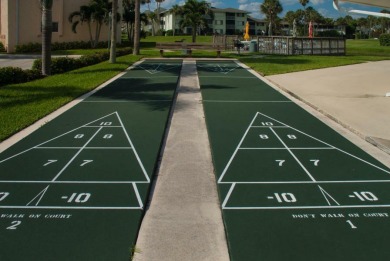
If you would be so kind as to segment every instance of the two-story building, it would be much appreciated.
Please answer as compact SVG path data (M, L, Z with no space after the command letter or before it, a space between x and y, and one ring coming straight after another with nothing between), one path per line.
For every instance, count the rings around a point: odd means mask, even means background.
M242 34L245 29L246 22L249 21L251 25L250 28L250 34L255 35L262 34L266 29L265 25L265 21L253 18L248 16L249 12L237 9L231 8L220 9L211 7L215 18L208 20L209 29L208 33L227 35L231 35ZM188 27L181 29L180 26L181 16L173 14L170 10L164 10L161 14L162 23L162 27L164 31L173 30L177 34L182 33L186 34L190 34L192 29Z
M41 9L39 0L0 0L0 40L3 44L8 52L14 52L16 45L41 42ZM79 24L77 30L77 34L72 32L72 25L67 19L72 12L80 10L80 6L89 4L91 0L53 0L52 15L53 27L52 42L89 41L89 35L87 23ZM100 40L104 41L108 41L109 30L107 25L102 27L100 35ZM120 23L118 23L118 39L120 39ZM122 10L122 0L119 0L119 10ZM94 23L91 28L95 28Z

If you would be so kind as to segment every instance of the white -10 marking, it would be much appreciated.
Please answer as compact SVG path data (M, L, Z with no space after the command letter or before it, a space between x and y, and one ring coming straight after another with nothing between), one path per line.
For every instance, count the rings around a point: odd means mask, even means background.
M8 192L0 192L0 201L3 201L6 197L10 195L10 193Z
M286 136L290 139L294 139L294 140L298 138L294 135L288 135Z
M273 123L271 122L262 122L260 123L264 126L273 126Z
M76 139L80 139L84 137L84 134L77 134L77 136L76 134L74 138Z
M88 201L91 195L90 193L73 193L70 197L67 202L70 203L74 202L77 203L84 203Z
M101 121L100 126L111 126L112 124L112 122L102 122Z
M107 134L102 137L105 139L111 139L113 136L113 134Z
M294 195L295 194L289 193L284 193L278 194L280 193L274 193L275 197L279 203L287 202L288 203L292 203L297 202L297 200Z
M262 134L258 136L261 138L259 139L269 139L268 135Z
M358 199L362 201L378 201L379 199L371 192L353 192ZM352 196L353 198L353 195L349 196L351 197Z

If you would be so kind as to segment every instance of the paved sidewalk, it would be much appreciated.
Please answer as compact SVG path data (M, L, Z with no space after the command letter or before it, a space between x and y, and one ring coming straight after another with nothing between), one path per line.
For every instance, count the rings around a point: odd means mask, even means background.
M41 55L15 54L0 54L0 67L18 67L24 70L29 69L31 69L33 64L34 60L41 58ZM67 56L60 55L56 55L51 57L65 57L78 58L81 56L79 55L65 55Z
M371 62L355 65L346 66L292 73L278 75L266 77L269 80L285 91L311 106L380 148L390 154L390 97L385 97L386 93L390 92L389 76L390 72L390 61L381 61L379 62Z
M147 210L141 226L136 246L141 252L135 255L135 261L149 261L160 260L179 261L183 260L222 261L229 260L227 245L212 163L208 138L195 62L191 61L184 61L182 71L178 95L160 169L157 179L150 206Z

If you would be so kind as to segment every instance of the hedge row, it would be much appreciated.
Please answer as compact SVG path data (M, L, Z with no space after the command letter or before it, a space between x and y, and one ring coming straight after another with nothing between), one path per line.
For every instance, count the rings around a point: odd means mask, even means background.
M21 83L31 81L36 79L43 78L42 73L38 70L22 70L21 68L17 67L2 67L4 68L0 68L0 86L2 86L8 84Z
M390 46L390 34L383 34L381 35L380 35L379 39L381 47L382 46Z
M2 42L0 42L0 52L5 52L5 48Z
M81 56L80 58L70 58L66 57L52 58L51 65L51 74L58 74L63 73L80 68L87 66L96 64L105 61L109 60L109 52L103 52L94 54ZM41 59L36 59L33 64L32 70L23 70L17 67L8 67L0 68L0 86L8 84L28 82L36 79L43 78L41 71L42 62ZM121 56L132 53L132 48L124 48L117 51L117 56Z
M75 41L73 42L56 42L52 43L51 48L52 51L58 50L62 50L83 49L93 49L90 42L80 41ZM42 49L42 47L41 43L29 43L27 44L17 45L15 49L16 54L17 53L40 53ZM95 48L106 48L108 47L108 43L107 41L105 42L99 42ZM117 44L118 47L122 47L126 45L123 44Z

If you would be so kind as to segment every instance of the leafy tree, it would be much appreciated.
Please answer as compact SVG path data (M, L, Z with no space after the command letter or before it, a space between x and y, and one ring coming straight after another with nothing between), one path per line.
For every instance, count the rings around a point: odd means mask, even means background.
M71 13L68 18L69 22L72 23L72 32L76 33L77 26L82 23L87 22L90 36L91 45L94 49L99 41L101 29L103 24L108 24L109 20L109 13L111 9L111 3L107 0L91 0L90 4L86 6L80 6L80 10ZM95 23L95 36L93 37L91 26L92 23Z
M279 0L264 0L264 3L260 5L260 11L264 14L266 15L266 21L270 23L272 27L275 27L275 22L278 18L278 14L282 12L283 10L283 8ZM269 29L272 30L272 28Z
M299 3L303 6L305 15L304 18L304 23L303 21L304 27L304 34L306 34L306 25L308 20L307 17L306 10L306 6L309 2L309 0L299 0Z
M196 36L199 29L208 29L208 19L213 18L213 13L210 4L205 1L198 2L197 0L188 0L181 8L181 14L183 19L180 22L180 28L188 27L192 27L192 42L196 42Z
M52 28L52 12L53 0L40 0L41 7L42 13L42 74L45 75L50 75L51 73L50 69L51 63L51 50Z
M161 3L165 1L166 0L155 0L157 5L156 13L157 25L158 32L161 32L161 19L160 15L161 9L160 11L161 5Z
M135 14L135 1L133 0L124 0L123 3L123 15L122 13L123 22L125 22L126 28L127 37L130 43L134 44L134 34ZM148 21L147 18L145 14L140 14L140 19L145 25Z

